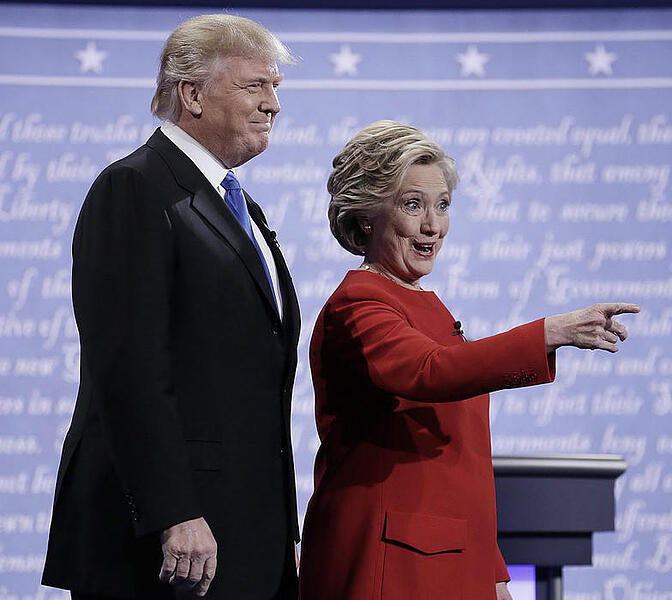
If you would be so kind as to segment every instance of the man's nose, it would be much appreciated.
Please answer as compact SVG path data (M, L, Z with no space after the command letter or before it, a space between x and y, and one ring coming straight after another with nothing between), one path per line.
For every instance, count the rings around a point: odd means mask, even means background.
M260 105L260 111L265 113L270 112L274 115L278 113L281 108L275 87L269 85Z

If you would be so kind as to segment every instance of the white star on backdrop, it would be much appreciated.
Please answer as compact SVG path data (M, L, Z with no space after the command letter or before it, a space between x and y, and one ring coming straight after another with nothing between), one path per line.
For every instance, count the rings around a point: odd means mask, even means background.
M357 66L362 59L361 55L353 53L348 45L342 45L338 53L330 53L330 60L334 66L334 74L339 76L344 75L357 75L358 71Z
M484 66L490 60L490 55L479 52L475 45L470 45L465 53L461 53L457 55L456 60L461 64L461 75L464 76L474 75L483 76L485 73Z
M84 73L90 71L97 73L102 73L102 62L108 55L108 53L100 50L96 47L95 42L88 42L85 49L76 51L75 56L80 63L80 72Z
M612 75L612 63L617 59L617 55L615 53L607 52L605 48L602 44L598 44L593 52L587 52L583 54L585 59L589 64L588 66L590 75L597 75L599 74Z

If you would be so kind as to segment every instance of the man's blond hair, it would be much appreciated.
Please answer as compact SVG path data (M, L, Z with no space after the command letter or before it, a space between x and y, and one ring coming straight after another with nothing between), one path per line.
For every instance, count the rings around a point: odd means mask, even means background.
M191 18L180 25L171 33L163 48L155 93L151 103L151 112L161 119L176 121L182 111L177 87L182 80L204 86L206 92L212 76L216 71L216 62L222 57L239 57L260 58L278 63L295 64L296 60L288 48L268 30L259 24L249 19L229 14L208 14Z

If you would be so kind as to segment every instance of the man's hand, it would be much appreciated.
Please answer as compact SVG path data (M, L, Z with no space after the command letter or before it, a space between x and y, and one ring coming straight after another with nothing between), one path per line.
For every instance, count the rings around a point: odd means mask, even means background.
M163 582L168 582L179 590L183 591L192 589L197 596L205 595L215 574L217 559L217 545L213 535L204 518L199 518L183 522L169 528L162 532L161 537L163 560L159 578Z
M513 600L513 599L507 587L507 582L496 582L496 599L499 600Z

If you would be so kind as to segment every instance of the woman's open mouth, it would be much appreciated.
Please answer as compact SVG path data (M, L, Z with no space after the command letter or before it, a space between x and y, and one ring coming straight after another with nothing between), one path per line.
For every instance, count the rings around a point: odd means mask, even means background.
M427 243L423 243L415 241L414 240L413 245L414 250L423 256L429 257L434 254L434 250L435 242Z

